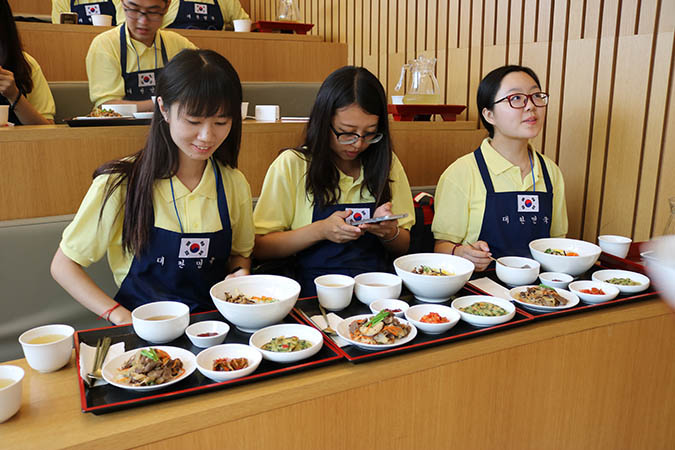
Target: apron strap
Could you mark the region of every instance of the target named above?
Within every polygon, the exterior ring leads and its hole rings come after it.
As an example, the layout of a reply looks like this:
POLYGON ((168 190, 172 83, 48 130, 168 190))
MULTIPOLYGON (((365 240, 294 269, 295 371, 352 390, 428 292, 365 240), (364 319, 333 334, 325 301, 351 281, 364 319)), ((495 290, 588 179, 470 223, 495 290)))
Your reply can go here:
POLYGON ((480 174, 482 178, 488 195, 490 194, 494 194, 494 187, 485 161, 479 146, 474 152, 474 156, 476 160, 480 174))
MULTIPOLYGON (((127 64, 127 55, 126 34, 125 29, 127 24, 123 24, 120 28, 120 54, 121 72, 123 79, 127 74, 126 68, 127 64)), ((139 69, 140 71, 140 66, 139 69)))
MULTIPOLYGON (((163 67, 166 66, 169 60, 167 56, 166 50, 163 41, 163 39, 159 30, 156 32, 160 34, 160 42, 162 59, 163 63, 163 67)), ((140 66, 139 69, 140 71, 140 66)))
POLYGON ((553 188, 551 180, 544 160, 541 154, 537 153, 537 154, 541 167, 544 180, 545 181, 546 191, 550 193, 553 193, 553 188))

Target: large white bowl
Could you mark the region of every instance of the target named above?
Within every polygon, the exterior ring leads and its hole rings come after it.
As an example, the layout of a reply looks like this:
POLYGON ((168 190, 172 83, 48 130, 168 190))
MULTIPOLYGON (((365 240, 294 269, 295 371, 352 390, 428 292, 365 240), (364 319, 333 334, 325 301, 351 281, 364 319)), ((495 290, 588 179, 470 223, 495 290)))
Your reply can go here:
POLYGON ((446 332, 455 326, 460 321, 460 314, 455 310, 445 305, 433 304, 421 304, 410 307, 405 313, 405 317, 409 321, 418 329, 424 333, 429 334, 440 334, 446 332), (420 318, 432 312, 434 312, 449 320, 445 323, 430 323, 422 322, 420 318))
POLYGON ((0 388, 0 424, 11 417, 20 409, 22 396, 22 386, 24 375, 24 370, 18 366, 8 365, 0 365, 0 379, 7 379, 12 380, 11 384, 3 388, 0 388))
POLYGON ((511 302, 497 297, 482 295, 473 295, 458 298, 453 301, 451 305, 454 310, 460 315, 461 319, 473 326, 482 327, 492 326, 507 322, 515 316, 515 307, 511 302), (500 316, 481 316, 464 312, 459 310, 478 302, 488 302, 496 305, 506 310, 507 314, 500 316))
POLYGON ((264 328, 256 332, 250 337, 249 344, 259 350, 262 354, 263 358, 272 361, 282 363, 289 363, 299 361, 310 357, 319 352, 323 345, 323 337, 321 333, 313 327, 297 324, 280 324, 264 328), (312 346, 306 349, 292 352, 275 352, 262 349, 263 345, 275 338, 280 336, 289 337, 295 336, 308 341, 312 343, 312 346))
POLYGON ((66 365, 70 360, 72 352, 74 328, 68 325, 57 324, 37 327, 22 333, 19 338, 25 357, 31 368, 44 373, 56 371, 66 365), (50 335, 58 335, 63 337, 55 341, 42 344, 31 343, 34 339, 50 335))
POLYGON ((362 314, 347 318, 338 324, 336 331, 340 337, 355 346, 365 350, 383 350, 399 346, 411 341, 417 336, 417 328, 411 323, 403 319, 396 318, 398 321, 404 324, 410 325, 410 332, 406 337, 395 340, 395 342, 391 344, 371 344, 355 341, 350 338, 349 325, 356 320, 369 319, 373 317, 373 314, 362 314))
POLYGON ((586 280, 581 280, 570 283, 568 287, 569 291, 578 296, 583 303, 592 304, 600 303, 611 300, 617 297, 620 291, 618 287, 604 283, 586 280), (601 289, 606 294, 591 294, 580 291, 590 289, 593 288, 601 289))
POLYGON ((533 259, 515 256, 509 256, 497 259, 495 267, 497 276, 502 282, 511 287, 532 284, 537 278, 540 268, 540 263, 533 259), (524 268, 522 266, 530 266, 524 268))
POLYGON ((567 309, 574 307, 579 303, 579 298, 573 292, 558 288, 553 288, 557 293, 568 301, 567 305, 561 306, 553 307, 528 303, 521 300, 518 295, 521 291, 524 291, 533 286, 523 286, 512 288, 509 293, 512 299, 522 306, 529 309, 542 312, 549 312, 567 309))
POLYGON ((194 346, 201 348, 207 348, 212 346, 219 345, 223 343, 231 327, 227 323, 220 321, 208 320, 194 323, 186 328, 185 333, 194 346), (198 336, 204 333, 217 333, 212 336, 198 336))
POLYGON ((249 345, 241 344, 224 344, 211 347, 202 351, 197 355, 196 360, 197 368, 202 375, 216 382, 221 382, 243 377, 247 376, 256 370, 262 360, 262 353, 256 348, 249 345), (250 364, 247 367, 239 370, 231 371, 218 371, 212 370, 214 360, 223 358, 246 358, 250 364))
POLYGON ((214 285, 210 291, 211 298, 219 312, 230 322, 242 331, 251 333, 262 328, 279 322, 289 313, 296 303, 301 289, 299 284, 293 279, 275 275, 251 275, 226 279, 214 285), (277 302, 254 304, 238 304, 224 301, 226 291, 231 294, 242 294, 248 296, 265 296, 275 298, 277 302))
POLYGON ((105 104, 100 106, 103 109, 111 110, 123 116, 128 117, 132 117, 137 111, 137 104, 105 104))
POLYGON ((417 299, 424 302, 439 303, 444 302, 461 289, 471 276, 475 267, 471 261, 458 256, 439 253, 419 253, 401 256, 394 261, 394 267, 397 274, 402 279, 404 284, 414 295, 417 299), (435 268, 440 268, 455 274, 448 276, 434 276, 418 274, 412 272, 415 266, 425 265, 435 268))
POLYGON ((618 288, 621 293, 628 294, 639 293, 650 287, 650 279, 646 276, 636 272, 621 270, 606 269, 608 270, 600 270, 593 273, 592 278, 593 281, 600 282, 608 286, 613 286, 618 288), (632 286, 615 284, 605 281, 612 278, 630 278, 631 280, 640 284, 632 286))
POLYGON ((400 277, 391 273, 379 272, 361 273, 354 278, 355 283, 354 292, 357 298, 363 303, 367 305, 376 300, 381 299, 394 299, 399 297, 402 287, 402 281, 400 277))
POLYGON ((160 301, 143 305, 136 308, 132 311, 132 323, 135 333, 140 337, 146 341, 157 344, 162 344, 170 342, 176 339, 182 335, 189 324, 189 307, 184 303, 173 301, 160 301), (148 320, 151 318, 159 316, 172 316, 172 318, 161 320, 148 320))
POLYGON ((542 270, 552 272, 562 272, 574 276, 582 274, 592 267, 599 257, 602 251, 600 247, 592 243, 580 240, 561 238, 544 238, 531 241, 529 244, 530 251, 534 259, 541 263, 542 270), (576 252, 580 256, 561 256, 544 253, 548 248, 576 252))

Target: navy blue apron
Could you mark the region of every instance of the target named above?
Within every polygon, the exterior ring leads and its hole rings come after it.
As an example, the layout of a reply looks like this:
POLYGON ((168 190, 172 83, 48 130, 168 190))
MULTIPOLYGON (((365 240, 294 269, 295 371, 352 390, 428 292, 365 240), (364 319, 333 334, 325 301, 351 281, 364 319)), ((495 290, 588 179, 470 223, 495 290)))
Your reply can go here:
MULTIPOLYGON (((130 311, 139 306, 150 302, 167 300, 178 301, 187 304, 192 312, 210 310, 214 309, 209 291, 212 286, 225 278, 228 272, 228 262, 231 250, 232 240, 231 226, 226 196, 220 171, 212 157, 211 161, 216 178, 217 200, 222 229, 216 232, 190 233, 175 232, 159 228, 153 226, 147 248, 142 255, 135 256, 129 271, 114 299, 130 311)), ((176 213, 180 224, 180 219, 176 208, 176 213)))
MULTIPOLYGON (((10 110, 8 116, 8 122, 10 122, 16 125, 22 125, 21 121, 20 121, 13 110, 10 110)), ((11 106, 11 102, 5 97, 1 95, 0 96, 0 105, 6 105, 11 106)))
POLYGON ((78 24, 88 25, 92 25, 91 15, 108 15, 112 17, 112 25, 116 26, 116 10, 112 1, 100 1, 95 3, 81 4, 76 4, 76 0, 70 0, 70 11, 78 14, 78 24))
MULTIPOLYGON (((120 55, 121 71, 124 80, 125 92, 124 100, 137 101, 149 100, 155 93, 156 80, 163 68, 157 68, 156 60, 154 69, 141 71, 140 66, 140 58, 138 58, 138 71, 127 73, 126 69, 127 65, 126 24, 120 27, 120 47, 121 51, 120 55)), ((168 59, 163 41, 160 34, 160 43, 163 66, 167 65, 168 59)), ((156 58, 156 49, 155 51, 155 60, 156 58)))
MULTIPOLYGON (((352 276, 362 273, 375 271, 384 272, 391 271, 387 263, 387 252, 380 240, 372 233, 365 232, 359 239, 345 243, 337 243, 327 240, 321 241, 298 253, 297 278, 302 288, 300 296, 304 297, 317 295, 314 280, 317 276, 328 274, 341 274, 352 276)), ((316 205, 313 210, 312 222, 323 220, 337 211, 352 210, 356 208, 370 208, 370 218, 375 210, 375 203, 357 203, 353 204, 339 204, 320 208, 316 205)))
POLYGON ((531 257, 529 242, 536 239, 550 237, 550 230, 553 207, 553 187, 543 157, 537 153, 546 187, 546 192, 540 192, 532 191, 495 192, 485 160, 479 147, 473 152, 487 192, 484 215, 479 239, 488 243, 493 257, 514 256, 531 257))
POLYGON ((214 0, 214 4, 210 4, 177 0, 173 1, 179 1, 179 7, 175 19, 172 24, 168 25, 167 28, 190 29, 213 30, 222 30, 224 27, 224 19, 220 8, 218 4, 218 0, 214 0))

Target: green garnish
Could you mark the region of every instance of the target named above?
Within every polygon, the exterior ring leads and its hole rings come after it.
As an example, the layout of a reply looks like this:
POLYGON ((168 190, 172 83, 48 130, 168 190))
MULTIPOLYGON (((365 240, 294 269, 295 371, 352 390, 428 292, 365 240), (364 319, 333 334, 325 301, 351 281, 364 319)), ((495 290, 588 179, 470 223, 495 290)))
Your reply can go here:
POLYGON ((159 358, 153 348, 149 348, 151 349, 147 349, 141 350, 141 354, 154 361, 159 361, 159 358))
POLYGON ((539 284, 539 287, 541 287, 545 289, 554 290, 555 290, 554 288, 549 286, 542 283, 543 284, 539 284))
POLYGON ((390 313, 386 310, 381 310, 378 314, 371 318, 369 322, 367 324, 368 327, 370 327, 385 319, 390 313))

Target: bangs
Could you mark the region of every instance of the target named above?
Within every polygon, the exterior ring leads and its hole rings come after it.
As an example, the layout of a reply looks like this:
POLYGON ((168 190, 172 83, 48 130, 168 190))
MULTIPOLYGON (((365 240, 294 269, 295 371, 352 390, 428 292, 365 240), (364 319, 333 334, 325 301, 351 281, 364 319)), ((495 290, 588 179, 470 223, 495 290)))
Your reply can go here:
POLYGON ((179 90, 180 94, 174 99, 179 106, 179 112, 195 117, 202 117, 221 116, 232 117, 236 114, 240 114, 241 92, 233 83, 224 82, 222 73, 214 73, 217 71, 209 71, 207 65, 206 69, 200 73, 201 77, 187 80, 185 87, 179 90))

